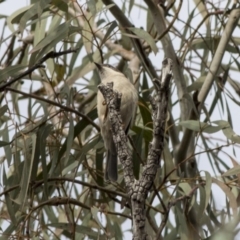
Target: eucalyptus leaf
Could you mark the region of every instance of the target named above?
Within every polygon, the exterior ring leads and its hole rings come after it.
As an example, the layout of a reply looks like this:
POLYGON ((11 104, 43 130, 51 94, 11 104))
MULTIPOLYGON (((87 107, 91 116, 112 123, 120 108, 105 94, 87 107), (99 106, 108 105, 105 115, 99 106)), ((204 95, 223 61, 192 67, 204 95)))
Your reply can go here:
POLYGON ((220 126, 214 126, 210 124, 193 120, 190 120, 186 121, 182 121, 178 124, 186 128, 190 129, 194 131, 200 132, 213 133, 217 132, 223 128, 220 126))
POLYGON ((136 34, 139 38, 144 40, 148 43, 155 54, 157 54, 158 50, 157 46, 153 38, 149 33, 142 29, 138 28, 129 28, 130 30, 136 34))
POLYGON ((240 166, 236 166, 230 169, 221 175, 225 177, 229 176, 238 175, 240 172, 240 166))
POLYGON ((30 53, 33 53, 38 51, 48 46, 50 46, 52 47, 58 42, 62 39, 67 36, 69 30, 69 26, 70 22, 65 22, 63 23, 47 34, 47 36, 43 39, 32 49, 30 53))
POLYGON ((26 68, 26 65, 22 65, 20 64, 18 65, 10 66, 2 70, 0 70, 0 82, 4 81, 5 80, 9 77, 14 77, 18 75, 19 75, 20 71, 21 71, 26 68))

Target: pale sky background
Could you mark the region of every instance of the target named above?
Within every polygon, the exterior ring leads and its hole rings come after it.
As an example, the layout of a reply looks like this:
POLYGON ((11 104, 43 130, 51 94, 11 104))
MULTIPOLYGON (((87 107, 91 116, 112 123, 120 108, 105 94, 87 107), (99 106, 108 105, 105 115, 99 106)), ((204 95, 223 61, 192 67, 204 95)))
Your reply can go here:
MULTIPOLYGON (((25 6, 29 4, 29 1, 25 0, 8 0, 0 4, 0 14, 9 15, 18 9, 25 6)), ((233 117, 234 131, 238 134, 240 134, 240 123, 239 125, 240 113, 239 106, 235 105, 232 101, 228 101, 231 112, 232 110, 233 117)), ((134 8, 135 14, 130 14, 132 17, 130 20, 134 23, 135 27, 145 27, 145 20, 144 11, 139 12, 138 8, 134 8), (133 15, 135 16, 133 20, 133 15)), ((225 196, 219 188, 215 186, 214 190, 214 194, 217 199, 217 205, 220 209, 224 207, 226 203, 225 200, 225 196)), ((198 162, 199 170, 203 170, 208 171, 214 176, 208 161, 203 161, 207 159, 207 155, 205 159, 202 154, 198 162)), ((188 14, 188 1, 191 9, 191 1, 184 0, 182 8, 183 9, 180 13, 180 19, 187 19, 184 15, 188 14), (186 9, 186 12, 183 10, 186 9)), ((153 63, 157 62, 161 63, 164 57, 162 51, 156 56, 153 54, 150 55, 153 63)), ((216 108, 213 115, 211 119, 213 121, 222 119, 227 120, 226 115, 219 115, 218 108, 216 108)), ((222 132, 220 131, 210 136, 222 139, 226 139, 222 132)), ((240 73, 232 73, 231 76, 234 80, 240 80, 240 73)), ((211 91, 207 99, 206 104, 214 98, 214 91, 211 91)), ((224 149, 229 155, 233 156, 233 151, 231 146, 226 149, 225 147, 224 149)), ((224 62, 228 63, 230 55, 226 53, 224 57, 224 62)), ((240 36, 240 32, 239 28, 234 31, 234 36, 240 36)), ((235 158, 237 161, 240 154, 239 148, 235 148, 237 158, 235 158)), ((126 225, 125 223, 126 229, 131 229, 131 225, 130 220, 126 225)), ((198 24, 202 18, 201 16, 197 17, 196 15, 195 20, 198 24)), ((239 96, 238 98, 230 86, 231 92, 236 98, 239 102, 239 96)), ((200 33, 205 33, 204 26, 200 28, 200 33)), ((229 165, 230 160, 225 154, 224 157, 229 165)), ((174 109, 175 113, 179 117, 179 109, 174 109)), ((0 19, 0 28, 2 28, 3 21, 4 20, 0 19)), ((179 30, 182 29, 182 23, 178 22, 179 26, 179 30)), ((129 235, 127 232, 125 235, 125 239, 129 239, 129 235)), ((0 48, 0 55, 6 49, 0 48)), ((7 36, 11 33, 10 32, 5 32, 5 36, 7 36)), ((144 1, 138 0, 137 2, 144 4, 144 1)), ((218 3, 220 1, 210 1, 214 3, 218 3)), ((115 1, 117 4, 123 1, 115 1)), ((174 37, 172 41, 177 41, 174 37)), ((198 12, 196 9, 195 16, 198 12)), ((0 148, 0 155, 2 152, 0 148)), ((178 42, 174 44, 180 44, 178 42)), ((82 1, 78 1, 81 3, 82 1)), ((199 147, 197 151, 199 151, 199 147)))

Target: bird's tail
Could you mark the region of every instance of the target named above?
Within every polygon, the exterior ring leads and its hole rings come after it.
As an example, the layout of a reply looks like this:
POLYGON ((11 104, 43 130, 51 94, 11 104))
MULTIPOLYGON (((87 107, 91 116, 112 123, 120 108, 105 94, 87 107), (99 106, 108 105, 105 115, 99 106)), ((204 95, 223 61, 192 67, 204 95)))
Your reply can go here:
POLYGON ((111 147, 112 148, 107 151, 107 160, 105 174, 105 180, 109 180, 114 182, 117 181, 118 176, 117 161, 117 153, 115 145, 113 141, 112 142, 111 147))

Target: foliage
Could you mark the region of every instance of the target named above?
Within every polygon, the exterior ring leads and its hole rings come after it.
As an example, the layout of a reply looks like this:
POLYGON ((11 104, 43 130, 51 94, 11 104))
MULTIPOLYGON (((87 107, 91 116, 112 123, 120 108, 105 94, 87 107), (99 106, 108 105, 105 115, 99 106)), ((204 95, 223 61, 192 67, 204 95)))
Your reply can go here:
MULTIPOLYGON (((161 162, 152 191, 146 199, 147 232, 151 237, 160 239, 232 239, 238 235, 240 167, 238 161, 240 137, 238 134, 239 82, 237 78, 240 69, 239 60, 239 4, 232 1, 186 1, 151 1, 115 1, 121 7, 117 9, 113 2, 108 0, 69 1, 61 0, 30 0, 31 4, 10 14, 1 15, 0 64, 0 122, 1 183, 0 194, 0 239, 82 239, 86 238, 93 239, 127 239, 131 230, 131 210, 126 193, 122 170, 119 164, 119 178, 117 183, 106 183, 103 178, 104 160, 104 147, 97 122, 96 103, 96 92, 100 80, 94 67, 93 61, 113 64, 133 81, 139 92, 138 109, 134 125, 130 133, 130 141, 133 154, 134 174, 138 178, 145 164, 152 135, 152 119, 149 95, 153 93, 153 78, 160 76, 159 72, 164 55, 171 58, 174 62, 172 86, 164 150, 161 162), (236 20, 233 16, 234 10, 238 11, 236 20), (230 31, 230 38, 226 38, 226 30, 230 31), (222 55, 218 52, 223 48, 222 55)), ((0 0, 0 8, 7 2, 0 0)))

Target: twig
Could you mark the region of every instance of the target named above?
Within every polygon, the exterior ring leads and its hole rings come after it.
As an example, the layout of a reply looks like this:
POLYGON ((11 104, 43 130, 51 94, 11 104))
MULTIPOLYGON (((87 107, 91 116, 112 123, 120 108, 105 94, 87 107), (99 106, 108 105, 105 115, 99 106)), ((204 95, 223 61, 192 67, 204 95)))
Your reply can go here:
MULTIPOLYGON (((138 57, 140 59, 143 66, 146 71, 152 79, 158 77, 156 72, 151 62, 144 51, 143 47, 139 39, 137 38, 131 38, 132 43, 138 57)), ((109 5, 113 4, 113 5, 109 10, 113 15, 119 22, 121 26, 125 29, 127 33, 129 33, 133 35, 135 35, 129 28, 133 27, 132 23, 129 20, 118 6, 111 0, 103 0, 103 2, 106 6, 109 5)))
POLYGON ((28 97, 32 98, 48 103, 48 104, 56 106, 66 111, 74 113, 79 116, 87 120, 93 126, 99 131, 100 131, 100 129, 98 125, 94 122, 89 117, 78 111, 74 109, 63 105, 56 102, 52 101, 51 100, 40 97, 34 94, 27 93, 20 91, 19 90, 8 87, 6 87, 5 90, 6 90, 20 94, 28 97))
POLYGON ((180 0, 180 2, 177 10, 176 11, 176 12, 173 19, 168 26, 158 38, 158 40, 159 40, 165 36, 169 31, 170 33, 170 30, 177 19, 182 6, 182 0, 180 0))
POLYGON ((169 214, 170 211, 172 206, 176 205, 177 202, 185 200, 185 199, 190 200, 193 195, 195 192, 199 187, 200 186, 195 186, 189 193, 189 194, 179 197, 172 201, 170 201, 167 208, 163 219, 160 226, 157 234, 156 239, 161 239, 161 234, 167 222, 169 214))
MULTIPOLYGON (((116 195, 120 196, 124 198, 128 198, 129 197, 125 194, 119 191, 116 192, 116 191, 103 187, 100 186, 96 184, 92 184, 82 181, 66 177, 56 177, 54 178, 48 178, 47 181, 48 182, 68 181, 71 182, 78 184, 81 184, 83 186, 98 190, 100 190, 107 193, 116 195)), ((33 183, 32 188, 37 188, 43 184, 44 184, 44 180, 40 180, 33 183)), ((16 189, 16 186, 15 187, 16 189)))
POLYGON ((165 34, 165 31, 167 28, 165 23, 165 19, 161 6, 158 6, 155 1, 149 0, 144 0, 144 1, 147 5, 151 14, 152 15, 154 24, 157 31, 160 36, 164 33, 165 35, 161 38, 161 41, 164 52, 166 57, 172 59, 173 63, 173 70, 172 68, 174 80, 177 88, 178 98, 180 99, 181 117, 182 120, 186 120, 188 118, 189 114, 189 102, 183 97, 186 92, 187 94, 186 83, 185 78, 184 78, 182 65, 179 61, 177 56, 176 55, 172 42, 168 33, 165 34))
MULTIPOLYGON (((69 50, 58 52, 56 52, 52 51, 48 53, 35 64, 31 67, 22 73, 20 74, 16 77, 12 79, 6 83, 0 86, 0 92, 2 92, 7 87, 11 85, 25 76, 29 75, 30 74, 35 70, 39 68, 40 68, 44 67, 43 62, 50 58, 54 58, 70 53, 75 52, 78 50, 76 49, 69 49, 69 50)), ((2 78, 1 80, 3 80, 2 78)))
MULTIPOLYGON (((25 222, 31 217, 32 213, 39 209, 43 208, 45 206, 54 206, 70 204, 78 206, 85 209, 91 210, 91 207, 83 203, 72 198, 66 197, 53 197, 41 203, 35 207, 31 209, 31 210, 27 216, 26 217, 24 221, 25 222)), ((130 218, 130 219, 132 218, 127 215, 122 213, 113 212, 109 211, 105 213, 108 214, 109 214, 121 216, 125 218, 130 218)), ((24 223, 21 225, 24 226, 24 223)))

